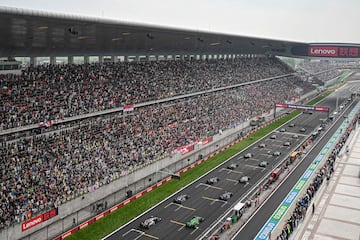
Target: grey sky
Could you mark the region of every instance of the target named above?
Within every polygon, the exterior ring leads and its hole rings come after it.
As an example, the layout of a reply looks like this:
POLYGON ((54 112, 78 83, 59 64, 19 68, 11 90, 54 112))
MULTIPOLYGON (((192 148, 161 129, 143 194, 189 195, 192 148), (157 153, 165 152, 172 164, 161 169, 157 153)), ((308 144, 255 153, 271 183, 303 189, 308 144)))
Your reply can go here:
POLYGON ((107 18, 133 22, 153 24, 199 30, 211 31, 286 40, 313 42, 329 42, 360 43, 360 23, 359 18, 360 0, 303 0, 299 1, 291 0, 183 0, 179 1, 163 0, 63 0, 0 0, 0 5, 5 6, 48 11, 107 18))

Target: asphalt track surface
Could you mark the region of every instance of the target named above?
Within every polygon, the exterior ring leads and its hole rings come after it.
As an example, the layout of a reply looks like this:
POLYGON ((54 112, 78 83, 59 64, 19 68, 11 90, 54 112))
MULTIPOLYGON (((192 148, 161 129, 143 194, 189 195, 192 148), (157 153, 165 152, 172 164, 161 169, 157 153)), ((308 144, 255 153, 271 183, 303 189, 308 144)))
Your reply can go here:
MULTIPOLYGON (((312 114, 302 114, 297 118, 291 121, 296 126, 290 127, 286 124, 240 153, 235 157, 221 165, 188 186, 173 196, 162 202, 149 211, 130 222, 108 236, 104 239, 114 240, 123 239, 127 240, 164 239, 179 240, 196 239, 203 235, 206 230, 223 214, 226 212, 244 196, 260 179, 269 174, 274 167, 290 154, 293 150, 297 146, 320 125, 321 119, 327 119, 327 113, 323 112, 315 112, 312 114), (151 216, 157 216, 163 220, 147 229, 140 228, 140 223, 151 216), (184 224, 194 216, 202 216, 205 220, 199 224, 197 228, 187 228, 184 224), (191 197, 182 205, 173 203, 174 197, 181 194, 186 194, 191 197), (218 196, 227 191, 233 192, 233 196, 227 201, 220 200, 218 196), (206 184, 206 181, 214 176, 220 178, 219 182, 213 185, 206 184), (250 180, 248 184, 242 184, 237 181, 244 175, 249 176, 250 180), (270 164, 265 168, 258 166, 260 162, 265 160, 270 164), (233 163, 238 164, 237 168, 231 170, 226 167, 233 163), (271 154, 275 151, 280 151, 281 155, 276 157, 268 153, 270 150, 271 154), (243 158, 246 153, 253 153, 253 157, 247 159, 243 158), (289 147, 282 145, 286 141, 292 142, 289 147), (260 143, 266 143, 266 148, 259 148, 260 143), (300 133, 300 128, 306 128, 306 133, 300 133), (276 135, 276 139, 270 139, 270 135, 276 135), (285 128, 286 132, 279 132, 281 128, 285 128), (296 133, 300 138, 292 138, 296 133)), ((238 239, 252 239, 260 229, 268 218, 278 205, 276 202, 269 201, 265 206, 262 214, 257 213, 249 223, 249 228, 245 228, 241 231, 238 239)), ((338 103, 339 105, 350 96, 349 87, 338 90, 339 94, 338 103)), ((325 100, 319 105, 334 109, 336 104, 336 95, 325 100)), ((282 193, 277 197, 279 203, 288 192, 287 188, 278 191, 282 193)), ((307 160, 299 167, 304 171, 307 165, 305 163, 311 160, 307 160)), ((283 183, 289 188, 292 186, 290 182, 283 183)), ((291 177, 294 183, 299 178, 291 177)), ((299 177, 303 173, 298 173, 299 177)))

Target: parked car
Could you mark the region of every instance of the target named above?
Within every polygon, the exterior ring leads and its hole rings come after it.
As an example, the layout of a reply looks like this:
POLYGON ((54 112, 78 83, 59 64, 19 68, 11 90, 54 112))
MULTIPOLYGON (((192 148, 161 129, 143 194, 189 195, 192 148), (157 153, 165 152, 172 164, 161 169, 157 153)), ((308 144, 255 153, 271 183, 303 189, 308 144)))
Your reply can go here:
POLYGON ((292 136, 294 139, 298 139, 300 137, 296 134, 295 134, 292 136))
POLYGON ((290 127, 294 127, 296 125, 294 123, 290 123, 289 126, 290 127))
POLYGON ((250 179, 250 177, 245 175, 246 176, 242 176, 239 180, 239 183, 247 183, 250 179))
POLYGON ((238 167, 238 164, 234 163, 232 164, 231 164, 226 168, 233 170, 238 167))
POLYGON ((181 194, 183 195, 178 195, 178 196, 174 198, 174 202, 180 204, 181 204, 187 200, 188 198, 189 200, 189 195, 185 194, 181 194))
POLYGON ((280 132, 285 132, 286 130, 287 129, 284 128, 280 129, 280 132))
POLYGON ((144 228, 148 229, 152 226, 161 221, 161 218, 160 217, 152 216, 151 217, 146 219, 142 222, 140 224, 141 227, 144 228))
POLYGON ((261 161, 259 164, 260 167, 267 167, 268 163, 267 161, 261 161))
POLYGON ((306 132, 306 129, 305 128, 301 128, 300 131, 301 132, 306 132))
POLYGON ((212 177, 214 178, 211 178, 207 180, 207 184, 212 185, 220 181, 221 180, 217 177, 212 177))
POLYGON ((220 201, 221 200, 226 201, 232 197, 233 195, 233 193, 231 192, 226 192, 222 194, 219 196, 220 201))
POLYGON ((186 227, 191 228, 197 228, 197 227, 200 223, 204 221, 204 218, 199 216, 194 216, 190 221, 186 222, 186 227))
POLYGON ((276 139, 276 135, 272 135, 271 134, 270 139, 276 139))

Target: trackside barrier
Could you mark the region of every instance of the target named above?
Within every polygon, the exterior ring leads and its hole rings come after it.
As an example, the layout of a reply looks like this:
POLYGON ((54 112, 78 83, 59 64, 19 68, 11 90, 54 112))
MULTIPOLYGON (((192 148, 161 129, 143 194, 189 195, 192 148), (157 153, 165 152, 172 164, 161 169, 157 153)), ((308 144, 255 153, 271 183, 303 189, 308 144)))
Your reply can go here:
POLYGON ((87 221, 75 227, 55 238, 57 240, 61 240, 88 226, 104 217, 122 207, 139 198, 149 192, 159 187, 172 179, 172 177, 170 176, 155 184, 141 192, 127 199, 105 211, 99 214, 87 221))
MULTIPOLYGON (((328 142, 307 169, 302 176, 295 185, 272 215, 261 229, 259 233, 255 237, 256 240, 267 240, 270 234, 279 224, 289 209, 291 205, 293 205, 296 200, 308 181, 311 179, 317 168, 320 164, 326 157, 332 151, 330 151, 335 145, 342 132, 342 129, 346 129, 349 121, 344 121, 338 129, 333 135, 328 142)), ((352 118, 358 111, 360 107, 360 101, 354 108, 349 115, 349 118, 352 118)))

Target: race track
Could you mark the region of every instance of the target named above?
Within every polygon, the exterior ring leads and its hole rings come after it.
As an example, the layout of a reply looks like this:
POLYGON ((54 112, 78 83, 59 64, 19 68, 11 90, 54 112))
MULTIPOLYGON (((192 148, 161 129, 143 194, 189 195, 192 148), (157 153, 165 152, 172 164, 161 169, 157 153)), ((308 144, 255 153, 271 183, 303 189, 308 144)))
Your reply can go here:
MULTIPOLYGON (((233 158, 191 184, 175 195, 183 194, 187 194, 191 197, 182 205, 173 203, 174 197, 169 198, 158 205, 154 208, 125 225, 104 239, 124 239, 128 240, 145 239, 172 239, 170 240, 198 239, 202 236, 205 230, 211 225, 234 204, 238 202, 256 183, 266 175, 282 160, 288 157, 289 153, 307 136, 311 134, 320 125, 321 119, 327 119, 327 113, 323 112, 315 112, 312 114, 302 114, 297 118, 291 121, 295 126, 290 128, 288 123, 279 128, 285 128, 286 132, 275 131, 233 158), (141 222, 151 216, 155 216, 159 217, 163 220, 148 229, 144 229, 139 226, 141 222), (205 220, 198 225, 198 228, 186 228, 184 224, 194 216, 202 216, 205 220), (219 200, 219 195, 230 190, 234 195, 227 201, 219 200), (237 181, 244 175, 250 176, 250 182, 247 184, 242 184, 237 181), (213 185, 206 184, 207 179, 214 177, 220 178, 219 182, 213 185), (258 164, 265 159, 270 164, 265 168, 259 167, 258 164), (238 167, 233 170, 226 168, 232 163, 237 163, 238 167), (269 152, 280 151, 281 155, 276 157, 268 153, 269 152), (253 157, 247 159, 243 158, 246 153, 253 153, 253 157), (291 141, 291 146, 283 146, 284 141, 291 141), (266 148, 259 148, 259 143, 266 143, 266 148), (300 133, 300 128, 306 128, 306 133, 300 133), (269 139, 272 134, 277 135, 276 139, 269 139), (299 137, 298 139, 292 138, 296 133, 299 137)), ((238 239, 252 239, 257 233, 285 195, 303 172, 310 162, 312 157, 316 156, 315 152, 310 154, 288 180, 283 183, 284 187, 273 195, 274 201, 269 200, 266 204, 251 220, 240 233, 238 239)), ((346 86, 338 91, 338 105, 345 101, 350 95, 349 89, 353 89, 356 83, 346 86)), ((318 104, 321 106, 329 107, 333 110, 336 105, 336 96, 333 95, 318 104)), ((325 141, 322 141, 319 145, 323 145, 325 141)), ((320 146, 315 148, 320 149, 320 146)))

